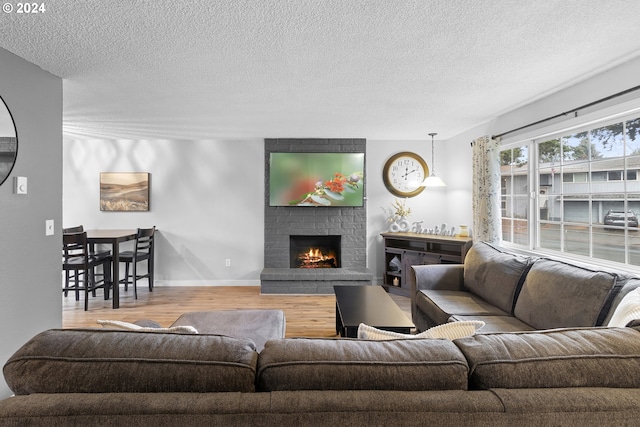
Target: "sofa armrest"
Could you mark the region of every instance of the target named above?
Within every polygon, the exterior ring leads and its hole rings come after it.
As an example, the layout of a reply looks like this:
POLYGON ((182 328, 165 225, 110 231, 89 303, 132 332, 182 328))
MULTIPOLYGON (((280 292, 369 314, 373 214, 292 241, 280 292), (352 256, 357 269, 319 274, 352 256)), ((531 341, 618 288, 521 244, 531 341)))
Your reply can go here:
POLYGON ((417 306, 417 296, 420 291, 425 289, 442 290, 452 290, 457 291, 464 290, 464 264, 430 264, 426 265, 417 265, 411 266, 411 270, 409 274, 409 278, 411 289, 410 293, 412 318, 417 327, 421 331, 429 327, 434 326, 432 320, 425 323, 421 319, 425 316, 417 306))
POLYGON ((464 280, 463 276, 464 268, 464 264, 432 264, 428 265, 417 265, 411 266, 410 282, 411 286, 411 293, 414 294, 423 289, 442 290, 450 290, 459 291, 464 290, 464 280))

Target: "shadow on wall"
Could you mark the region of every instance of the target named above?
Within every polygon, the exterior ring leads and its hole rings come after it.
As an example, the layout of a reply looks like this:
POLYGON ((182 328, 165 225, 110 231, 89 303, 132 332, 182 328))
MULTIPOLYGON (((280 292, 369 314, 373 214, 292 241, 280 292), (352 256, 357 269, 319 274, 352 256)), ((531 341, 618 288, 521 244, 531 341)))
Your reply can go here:
POLYGON ((182 242, 180 248, 176 248, 170 241, 180 241, 179 237, 171 233, 159 231, 156 235, 155 272, 157 280, 168 280, 172 281, 181 280, 189 281, 198 280, 211 280, 216 278, 214 271, 204 262, 199 258, 187 247, 182 242), (166 271, 162 266, 170 266, 170 271, 166 271))

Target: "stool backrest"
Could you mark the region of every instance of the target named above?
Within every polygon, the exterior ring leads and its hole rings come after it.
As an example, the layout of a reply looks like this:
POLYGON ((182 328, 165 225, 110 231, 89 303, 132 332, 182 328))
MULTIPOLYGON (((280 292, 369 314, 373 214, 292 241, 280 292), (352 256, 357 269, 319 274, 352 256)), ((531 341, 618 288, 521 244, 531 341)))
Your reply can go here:
POLYGON ((88 268, 88 249, 86 232, 79 233, 69 233, 63 234, 63 264, 73 264, 74 266, 83 265, 88 268))
POLYGON ((70 227, 66 228, 63 228, 63 234, 78 233, 79 233, 84 231, 83 225, 79 225, 79 226, 70 227))
POLYGON ((147 229, 138 228, 137 232, 137 236, 136 240, 134 253, 136 256, 141 253, 144 254, 149 254, 149 255, 153 253, 155 226, 154 227, 147 229))

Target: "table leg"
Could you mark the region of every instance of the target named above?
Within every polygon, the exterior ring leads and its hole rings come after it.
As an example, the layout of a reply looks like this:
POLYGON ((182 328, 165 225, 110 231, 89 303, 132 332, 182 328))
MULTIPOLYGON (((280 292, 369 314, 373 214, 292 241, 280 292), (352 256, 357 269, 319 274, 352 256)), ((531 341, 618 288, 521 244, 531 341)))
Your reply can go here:
POLYGON ((113 296, 113 309, 119 309, 119 244, 117 241, 113 243, 113 253, 112 257, 113 263, 113 267, 112 271, 113 275, 112 277, 113 287, 112 298, 113 296))
POLYGON ((336 301, 336 334, 342 337, 346 336, 345 335, 345 331, 341 315, 338 305, 336 301))

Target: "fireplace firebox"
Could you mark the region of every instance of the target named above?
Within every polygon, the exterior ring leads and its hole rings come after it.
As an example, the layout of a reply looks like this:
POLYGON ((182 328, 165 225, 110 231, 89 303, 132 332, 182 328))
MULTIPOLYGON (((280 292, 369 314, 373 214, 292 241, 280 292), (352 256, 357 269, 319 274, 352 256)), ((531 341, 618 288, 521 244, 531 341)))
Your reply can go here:
POLYGON ((340 259, 341 239, 341 235, 324 235, 320 236, 298 235, 291 235, 289 244, 290 252, 290 268, 305 268, 309 269, 320 268, 340 268, 340 259))

